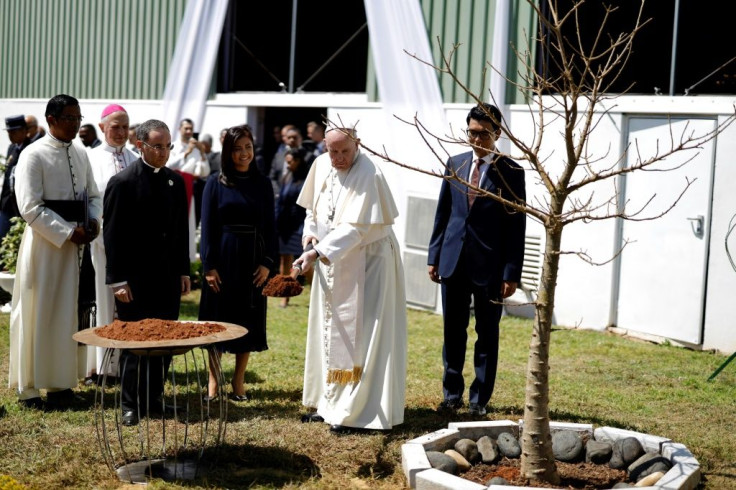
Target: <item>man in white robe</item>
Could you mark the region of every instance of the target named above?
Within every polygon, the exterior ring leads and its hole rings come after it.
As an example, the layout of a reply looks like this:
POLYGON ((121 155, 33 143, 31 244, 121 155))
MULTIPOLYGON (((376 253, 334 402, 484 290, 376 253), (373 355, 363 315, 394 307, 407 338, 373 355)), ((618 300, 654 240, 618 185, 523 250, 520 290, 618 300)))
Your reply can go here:
MULTIPOLYGON (((129 118, 126 110, 118 104, 110 104, 103 109, 99 126, 103 134, 104 142, 96 148, 87 150, 95 181, 103 199, 109 179, 138 159, 138 155, 129 150, 126 146, 128 140, 129 118)), ((106 260, 103 237, 101 233, 91 244, 91 257, 95 272, 96 321, 94 326, 103 326, 113 322, 115 310, 115 302, 112 290, 106 283, 106 260)), ((87 377, 93 377, 97 374, 101 375, 117 376, 119 352, 111 353, 111 358, 103 372, 102 364, 105 348, 88 346, 87 361, 87 377)))
POLYGON ((316 412, 303 416, 302 421, 328 422, 331 431, 339 433, 359 429, 387 430, 403 422, 404 412, 407 345, 407 328, 404 279, 399 247, 391 227, 398 212, 384 176, 368 157, 360 153, 353 129, 332 129, 326 136, 328 152, 315 160, 297 202, 307 209, 303 238, 306 252, 293 263, 304 272, 315 266, 310 303, 303 394, 303 405, 317 408, 316 412))
MULTIPOLYGON (((64 408, 75 399, 72 389, 84 373, 84 348, 79 348, 72 336, 78 329, 78 288, 83 245, 90 243, 98 234, 102 203, 85 151, 72 144, 82 120, 78 101, 69 95, 58 95, 49 100, 45 113, 50 133, 28 147, 21 155, 16 171, 16 196, 20 214, 28 224, 23 235, 18 256, 16 278, 14 282, 10 329, 9 387, 17 390, 21 406, 43 408, 40 389, 46 389, 48 408, 64 408), (87 191, 89 226, 81 226, 85 218, 79 219, 78 210, 71 210, 75 217, 61 207, 82 200, 87 191)), ((83 204, 79 206, 84 215, 83 204)))
POLYGON ((173 144, 173 148, 166 166, 178 172, 184 178, 189 206, 189 238, 190 262, 196 261, 196 218, 194 192, 194 184, 197 179, 205 179, 210 173, 210 167, 201 143, 194 136, 194 127, 192 119, 184 118, 180 123, 179 129, 180 137, 173 144))

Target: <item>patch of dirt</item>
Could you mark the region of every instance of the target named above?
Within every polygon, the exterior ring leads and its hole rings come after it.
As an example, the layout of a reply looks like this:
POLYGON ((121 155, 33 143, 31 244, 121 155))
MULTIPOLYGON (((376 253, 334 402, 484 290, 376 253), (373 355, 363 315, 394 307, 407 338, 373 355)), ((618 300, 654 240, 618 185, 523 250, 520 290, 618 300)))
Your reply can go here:
POLYGON ((520 477, 520 460, 504 458, 497 464, 491 465, 481 464, 476 465, 466 472, 460 475, 463 478, 484 485, 493 477, 500 476, 507 480, 511 485, 532 487, 590 490, 609 489, 619 482, 627 482, 627 471, 613 469, 608 466, 590 463, 566 463, 558 461, 556 463, 561 480, 561 485, 556 486, 548 483, 532 482, 520 477))

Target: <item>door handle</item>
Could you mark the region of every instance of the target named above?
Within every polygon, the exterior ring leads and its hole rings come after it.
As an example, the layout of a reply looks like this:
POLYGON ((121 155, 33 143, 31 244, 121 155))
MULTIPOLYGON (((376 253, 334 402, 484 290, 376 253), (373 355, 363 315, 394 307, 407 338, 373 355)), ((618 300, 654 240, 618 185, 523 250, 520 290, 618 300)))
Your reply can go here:
POLYGON ((704 215, 699 215, 695 217, 689 217, 686 219, 690 221, 691 228, 693 232, 698 238, 702 238, 704 234, 704 215))

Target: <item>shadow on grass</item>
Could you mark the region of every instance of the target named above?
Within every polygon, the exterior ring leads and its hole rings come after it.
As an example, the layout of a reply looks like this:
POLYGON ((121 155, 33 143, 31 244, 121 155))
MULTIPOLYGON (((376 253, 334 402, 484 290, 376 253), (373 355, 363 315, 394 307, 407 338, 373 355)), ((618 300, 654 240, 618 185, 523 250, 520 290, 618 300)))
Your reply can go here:
POLYGON ((205 451, 202 458, 204 473, 203 477, 197 481, 191 482, 193 486, 211 486, 221 488, 249 488, 253 486, 278 487, 297 485, 312 478, 321 476, 319 468, 309 457, 280 448, 269 448, 250 445, 230 445, 226 444, 217 448, 212 448, 205 451))

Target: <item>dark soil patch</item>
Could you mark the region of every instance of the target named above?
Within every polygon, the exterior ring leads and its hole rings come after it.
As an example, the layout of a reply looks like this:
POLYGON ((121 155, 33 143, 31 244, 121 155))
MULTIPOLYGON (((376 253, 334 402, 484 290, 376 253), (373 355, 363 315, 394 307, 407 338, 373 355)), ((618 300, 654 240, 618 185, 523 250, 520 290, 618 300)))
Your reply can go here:
POLYGON ((519 470, 520 460, 504 458, 497 464, 492 465, 480 464, 476 465, 466 472, 460 475, 462 478, 484 485, 492 478, 498 476, 503 477, 512 485, 519 486, 590 490, 609 489, 617 483, 627 481, 627 473, 622 470, 613 469, 606 465, 601 465, 590 463, 573 463, 555 462, 561 479, 561 485, 556 486, 548 483, 534 482, 521 478, 519 470))

